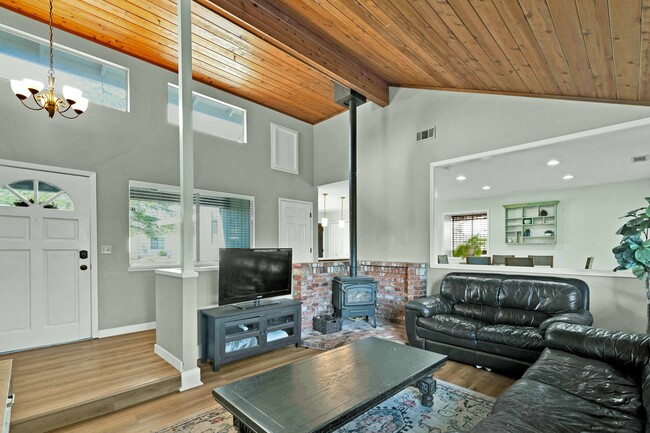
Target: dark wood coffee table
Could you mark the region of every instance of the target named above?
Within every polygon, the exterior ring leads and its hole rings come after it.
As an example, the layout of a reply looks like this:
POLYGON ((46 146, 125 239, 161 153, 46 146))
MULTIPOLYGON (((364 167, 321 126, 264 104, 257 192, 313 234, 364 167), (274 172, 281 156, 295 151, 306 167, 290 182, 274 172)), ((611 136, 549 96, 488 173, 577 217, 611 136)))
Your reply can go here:
POLYGON ((431 374, 446 362, 447 356, 376 338, 371 337, 267 372, 213 389, 214 398, 233 414, 233 424, 242 433, 310 433, 331 431, 385 400, 411 384, 416 384, 422 395, 423 405, 432 406, 436 383, 431 374))

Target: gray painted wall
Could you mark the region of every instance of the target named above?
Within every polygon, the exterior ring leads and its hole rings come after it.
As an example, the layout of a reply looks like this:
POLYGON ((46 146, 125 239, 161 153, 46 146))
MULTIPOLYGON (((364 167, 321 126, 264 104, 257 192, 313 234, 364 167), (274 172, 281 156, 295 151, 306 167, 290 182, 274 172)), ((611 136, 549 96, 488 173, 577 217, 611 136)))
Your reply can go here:
MULTIPOLYGON (((0 116, 3 134, 0 140, 0 158, 97 172, 98 243, 113 245, 113 255, 99 255, 98 271, 99 311, 99 330, 155 321, 154 271, 128 272, 128 180, 132 180, 179 185, 178 128, 167 124, 167 82, 178 83, 176 74, 55 29, 55 42, 130 68, 131 112, 125 113, 92 104, 84 115, 76 120, 48 119, 44 112, 36 113, 23 108, 11 91, 8 81, 0 80, 0 116)), ((246 109, 248 117, 248 144, 240 144, 199 133, 195 133, 195 187, 203 189, 253 195, 256 201, 256 247, 278 246, 278 198, 282 197, 313 202, 316 209, 317 190, 313 186, 313 126, 200 83, 196 83, 193 90, 246 109), (299 131, 300 176, 270 169, 270 122, 299 131)), ((0 8, 0 23, 43 37, 47 37, 47 26, 0 8)), ((47 77, 30 77, 43 81, 47 77)))
MULTIPOLYGON (((429 171, 431 162, 477 153, 638 119, 650 116, 649 107, 492 95, 397 88, 390 88, 390 106, 383 109, 369 102, 358 109, 358 187, 359 191, 358 214, 358 242, 360 259, 427 262, 429 258, 429 171), (437 139, 415 144, 416 132, 436 125, 437 139)), ((315 184, 321 185, 347 179, 347 140, 348 114, 344 113, 314 126, 315 184)), ((612 328, 641 331, 645 330, 645 303, 634 304, 639 298, 636 291, 643 292, 641 282, 632 278, 598 277, 597 287, 603 310, 611 320, 601 322, 612 328), (621 307, 616 302, 608 303, 606 299, 614 299, 617 290, 632 294, 634 300, 621 307)), ((430 292, 436 291, 437 269, 431 269, 430 292)))

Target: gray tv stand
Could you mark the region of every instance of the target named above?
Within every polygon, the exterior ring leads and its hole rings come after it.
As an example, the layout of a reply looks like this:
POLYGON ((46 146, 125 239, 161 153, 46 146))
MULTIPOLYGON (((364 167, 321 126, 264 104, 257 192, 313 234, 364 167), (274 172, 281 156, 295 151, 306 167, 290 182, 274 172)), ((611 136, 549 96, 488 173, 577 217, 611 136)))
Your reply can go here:
POLYGON ((301 302, 288 299, 274 299, 271 304, 267 303, 243 309, 231 305, 227 305, 209 309, 199 310, 199 337, 201 345, 201 352, 200 357, 202 364, 212 360, 213 371, 218 371, 222 364, 266 352, 290 344, 301 345, 301 302))

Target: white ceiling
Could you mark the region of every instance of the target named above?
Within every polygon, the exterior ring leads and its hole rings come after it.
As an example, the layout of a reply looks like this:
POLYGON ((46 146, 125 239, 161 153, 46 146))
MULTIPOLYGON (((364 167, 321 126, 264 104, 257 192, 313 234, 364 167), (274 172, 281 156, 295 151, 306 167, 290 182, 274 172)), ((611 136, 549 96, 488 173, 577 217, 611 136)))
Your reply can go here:
POLYGON ((565 136, 521 146, 530 148, 435 167, 435 188, 438 200, 459 200, 480 197, 498 196, 551 189, 570 188, 647 178, 650 182, 650 161, 641 163, 631 163, 632 156, 650 155, 650 118, 604 128, 565 136), (561 163, 555 166, 548 166, 547 162, 553 158, 561 163), (467 179, 461 182, 455 179, 460 175, 464 175, 467 179), (564 180, 563 176, 569 174, 575 177, 571 180, 564 180), (492 189, 482 190, 483 185, 489 185, 492 189))

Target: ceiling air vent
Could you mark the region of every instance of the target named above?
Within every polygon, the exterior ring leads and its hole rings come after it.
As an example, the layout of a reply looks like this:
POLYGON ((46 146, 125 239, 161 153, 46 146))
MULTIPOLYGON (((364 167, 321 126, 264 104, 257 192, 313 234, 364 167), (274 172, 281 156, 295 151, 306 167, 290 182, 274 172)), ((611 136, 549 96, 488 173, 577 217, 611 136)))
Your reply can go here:
POLYGON ((416 142, 418 142, 431 139, 435 139, 436 137, 436 128, 434 125, 434 127, 421 131, 417 132, 416 137, 416 142))
POLYGON ((639 156, 635 156, 631 158, 631 162, 633 163, 637 163, 648 162, 650 159, 650 155, 641 155, 639 156))

